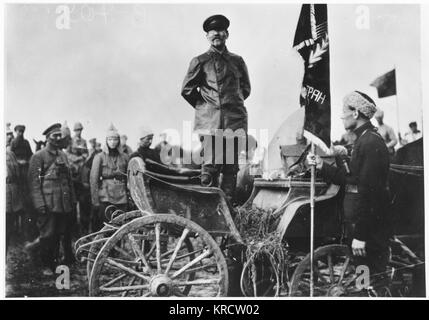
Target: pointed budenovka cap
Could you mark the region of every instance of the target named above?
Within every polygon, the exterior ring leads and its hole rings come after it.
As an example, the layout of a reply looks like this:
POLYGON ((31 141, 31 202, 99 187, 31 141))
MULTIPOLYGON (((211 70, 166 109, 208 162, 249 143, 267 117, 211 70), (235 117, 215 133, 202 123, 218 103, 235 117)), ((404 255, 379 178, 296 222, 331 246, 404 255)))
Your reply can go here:
POLYGON ((113 124, 114 123, 111 123, 108 128, 106 133, 106 137, 118 137, 119 139, 119 135, 118 131, 113 124))
POLYGON ((79 130, 83 130, 83 126, 80 122, 76 122, 74 125, 74 126, 73 130, 75 131, 79 130))

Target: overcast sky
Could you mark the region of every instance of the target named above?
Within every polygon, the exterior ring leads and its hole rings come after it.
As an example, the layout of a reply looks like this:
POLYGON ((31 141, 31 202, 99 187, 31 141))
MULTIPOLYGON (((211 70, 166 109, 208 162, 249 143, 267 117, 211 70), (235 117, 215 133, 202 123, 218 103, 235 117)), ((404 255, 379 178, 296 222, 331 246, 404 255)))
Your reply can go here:
MULTIPOLYGON (((227 44, 229 50, 242 56, 248 66, 253 91, 246 102, 249 115, 249 128, 268 129, 271 137, 288 116, 298 108, 300 88, 303 72, 302 59, 291 47, 301 5, 294 4, 200 4, 68 5, 72 12, 70 29, 62 30, 56 27, 56 5, 7 5, 6 13, 6 90, 5 121, 15 124, 22 123, 27 126, 26 138, 42 138, 41 132, 52 123, 67 121, 71 127, 75 121, 81 121, 84 127, 83 136, 88 139, 94 137, 104 140, 106 129, 111 122, 130 138, 129 144, 134 148, 137 142, 137 130, 140 125, 149 125, 157 132, 170 128, 182 131, 183 121, 193 121, 193 109, 180 95, 181 85, 191 58, 206 51, 208 44, 201 26, 205 18, 213 14, 222 13, 231 20, 230 37, 227 44)), ((377 77, 397 66, 399 115, 401 132, 407 131, 409 122, 415 120, 421 125, 420 13, 418 5, 384 5, 369 5, 369 29, 360 29, 356 27, 357 5, 328 5, 328 17, 331 61, 332 139, 336 140, 344 130, 339 117, 342 96, 355 89, 368 92, 385 112, 386 122, 397 130, 396 97, 376 99, 376 90, 368 85, 377 77)))

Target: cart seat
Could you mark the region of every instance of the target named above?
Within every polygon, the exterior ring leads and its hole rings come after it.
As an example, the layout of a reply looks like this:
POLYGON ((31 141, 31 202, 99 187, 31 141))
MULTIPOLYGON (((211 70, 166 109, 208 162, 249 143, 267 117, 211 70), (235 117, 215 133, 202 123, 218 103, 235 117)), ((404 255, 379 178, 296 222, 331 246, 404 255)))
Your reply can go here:
POLYGON ((182 168, 164 165, 146 158, 145 166, 146 164, 146 171, 148 175, 164 180, 172 182, 181 183, 195 183, 200 184, 200 180, 201 170, 199 169, 182 168))

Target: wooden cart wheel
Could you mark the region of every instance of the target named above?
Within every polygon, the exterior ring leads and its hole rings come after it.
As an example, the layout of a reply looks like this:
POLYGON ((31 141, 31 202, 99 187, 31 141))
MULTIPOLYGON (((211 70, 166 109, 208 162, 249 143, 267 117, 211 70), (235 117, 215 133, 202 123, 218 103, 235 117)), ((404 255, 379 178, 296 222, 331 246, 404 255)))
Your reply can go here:
MULTIPOLYGON (((94 243, 90 246, 89 251, 87 257, 87 267, 86 265, 87 273, 87 278, 89 282, 91 271, 92 271, 93 263, 95 260, 98 253, 102 247, 105 242, 106 241, 102 241, 103 237, 105 239, 113 235, 116 230, 111 230, 111 228, 106 226, 102 226, 104 227, 99 231, 105 231, 105 232, 98 234, 93 240, 94 243)), ((135 211, 126 212, 116 217, 111 221, 112 225, 121 226, 127 223, 136 218, 142 217, 147 214, 139 210, 133 210, 135 211)))
POLYGON ((216 242, 205 230, 195 223, 185 218, 169 214, 157 214, 136 219, 121 227, 103 246, 96 258, 91 274, 89 290, 90 296, 156 296, 160 297, 169 296, 226 296, 228 285, 228 271, 225 257, 216 242), (186 243, 191 243, 193 251, 189 253, 189 247, 186 243))
MULTIPOLYGON (((355 288, 356 272, 355 267, 352 262, 352 255, 349 247, 345 245, 326 245, 315 250, 314 255, 313 280, 314 278, 314 296, 347 296, 359 294, 359 290, 355 288)), ((296 268, 291 281, 289 296, 310 296, 310 255, 307 255, 296 268)))

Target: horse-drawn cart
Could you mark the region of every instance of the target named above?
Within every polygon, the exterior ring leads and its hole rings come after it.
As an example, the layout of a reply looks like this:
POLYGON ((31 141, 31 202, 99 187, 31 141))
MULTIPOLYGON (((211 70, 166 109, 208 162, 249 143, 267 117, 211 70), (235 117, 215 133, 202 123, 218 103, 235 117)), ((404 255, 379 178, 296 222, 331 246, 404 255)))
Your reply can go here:
MULTIPOLYGON (((76 254, 79 259, 86 261, 89 285, 89 295, 94 296, 239 296, 308 296, 310 284, 309 236, 310 232, 310 211, 309 206, 310 180, 305 178, 293 178, 272 180, 255 179, 253 191, 247 202, 237 210, 228 203, 222 190, 218 188, 200 186, 198 170, 182 170, 180 174, 176 172, 158 172, 147 170, 141 158, 132 158, 128 167, 128 187, 137 209, 130 212, 112 211, 110 222, 105 224, 102 230, 79 239, 76 243, 76 254), (259 237, 247 238, 246 225, 242 221, 256 220, 259 237), (259 215, 265 215, 266 219, 254 220, 259 215)), ((342 242, 342 191, 339 186, 332 185, 316 180, 316 194, 314 272, 314 295, 333 296, 362 295, 362 291, 355 283, 358 276, 349 247, 342 242)), ((401 243, 398 247, 403 258, 402 267, 410 268, 422 261, 401 243)))

